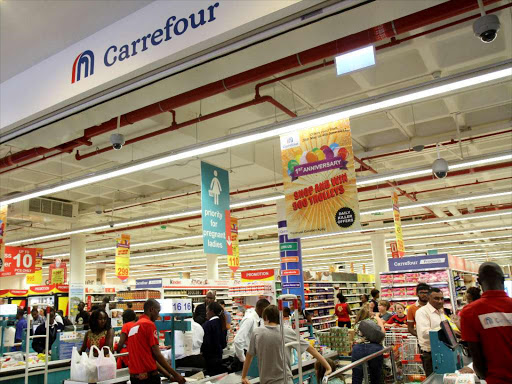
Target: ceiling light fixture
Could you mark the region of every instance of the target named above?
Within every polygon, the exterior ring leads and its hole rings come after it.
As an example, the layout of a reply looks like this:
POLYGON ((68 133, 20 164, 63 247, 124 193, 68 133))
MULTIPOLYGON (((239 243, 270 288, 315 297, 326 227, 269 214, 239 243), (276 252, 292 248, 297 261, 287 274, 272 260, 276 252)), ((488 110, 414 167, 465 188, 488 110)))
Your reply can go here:
POLYGON ((251 143, 312 127, 336 121, 343 118, 353 117, 418 101, 512 76, 512 59, 499 63, 447 77, 433 80, 429 82, 345 105, 291 119, 283 122, 225 136, 171 151, 164 154, 160 154, 109 169, 88 174, 80 177, 7 197, 0 201, 0 205, 7 205, 37 197, 56 193, 141 171, 208 154, 239 145, 251 143))

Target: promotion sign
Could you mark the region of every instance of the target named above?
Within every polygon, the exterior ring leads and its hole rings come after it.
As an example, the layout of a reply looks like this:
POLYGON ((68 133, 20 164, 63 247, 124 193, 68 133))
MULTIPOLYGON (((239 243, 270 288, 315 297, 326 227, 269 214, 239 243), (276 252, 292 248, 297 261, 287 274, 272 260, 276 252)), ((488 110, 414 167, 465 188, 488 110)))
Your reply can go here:
POLYGON ((233 255, 231 233, 230 210, 229 177, 228 171, 201 161, 201 200, 203 239, 203 249, 205 254, 233 255))
POLYGON ((36 265, 36 248, 28 248, 5 246, 4 263, 4 268, 3 272, 0 272, 0 277, 11 276, 21 274, 34 273, 36 265))
POLYGON ((0 206, 0 272, 4 271, 5 263, 4 259, 5 257, 5 237, 4 239, 6 229, 7 217, 7 206, 0 206))
POLYGON ((55 263, 51 264, 49 267, 49 276, 50 284, 64 284, 67 280, 67 266, 66 264, 61 262, 58 258, 55 263))
POLYGON ((397 243, 395 242, 390 242, 390 251, 391 249, 392 258, 398 258, 400 257, 398 251, 397 243))
POLYGON ((39 248, 36 249, 35 271, 34 273, 30 273, 26 275, 26 284, 29 285, 37 285, 42 284, 43 280, 42 270, 43 262, 43 249, 39 248))
POLYGON ((349 120, 344 119, 335 122, 281 136, 281 150, 286 208, 286 219, 290 238, 299 238, 303 236, 340 232, 347 230, 356 230, 360 228, 360 221, 354 162, 349 120))
POLYGON ((273 269, 266 269, 262 270, 257 270, 243 271, 241 272, 241 276, 242 282, 266 281, 273 281, 274 279, 274 274, 275 274, 273 269))
POLYGON ((130 235, 122 234, 120 239, 119 237, 116 242, 115 263, 115 272, 116 276, 121 280, 126 280, 129 276, 130 252, 130 235))
POLYGON ((231 219, 231 230, 232 250, 232 254, 230 257, 228 254, 228 266, 234 273, 240 266, 239 251, 238 228, 238 219, 233 217, 231 219))
POLYGON ((398 194, 394 191, 392 197, 393 213, 395 228, 395 233, 396 239, 397 253, 398 257, 404 257, 405 253, 405 249, 404 245, 402 229, 401 222, 399 205, 398 198, 398 194))

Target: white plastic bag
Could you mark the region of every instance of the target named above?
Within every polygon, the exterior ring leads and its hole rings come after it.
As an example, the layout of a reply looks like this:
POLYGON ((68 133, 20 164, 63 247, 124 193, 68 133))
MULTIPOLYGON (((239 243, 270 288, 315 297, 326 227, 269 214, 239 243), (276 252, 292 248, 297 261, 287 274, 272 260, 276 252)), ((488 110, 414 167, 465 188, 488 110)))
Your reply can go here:
POLYGON ((98 347, 97 347, 93 345, 90 349, 86 365, 89 378, 88 382, 91 383, 96 383, 98 380, 98 374, 97 365, 99 357, 99 356, 101 352, 98 347), (96 350, 98 355, 98 357, 94 357, 94 350, 96 350))
POLYGON ((111 380, 116 378, 116 374, 117 366, 116 361, 113 355, 106 346, 99 354, 97 362, 97 369, 98 381, 111 380), (109 353, 108 358, 105 353, 106 349, 109 353))
POLYGON ((96 364, 90 360, 86 353, 82 353, 82 355, 80 355, 76 347, 74 347, 72 352, 71 367, 71 371, 70 380, 87 383, 93 382, 97 382, 97 373, 96 364))

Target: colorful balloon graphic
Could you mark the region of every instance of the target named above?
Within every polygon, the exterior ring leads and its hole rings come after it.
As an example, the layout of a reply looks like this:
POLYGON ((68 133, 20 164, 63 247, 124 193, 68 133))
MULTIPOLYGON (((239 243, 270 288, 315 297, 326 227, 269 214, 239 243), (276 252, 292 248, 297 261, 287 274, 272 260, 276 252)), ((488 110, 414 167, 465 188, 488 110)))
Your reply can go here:
POLYGON ((332 150, 329 146, 325 146, 325 145, 321 147, 321 149, 324 153, 326 159, 330 159, 334 157, 334 154, 332 150))
POLYGON ((316 154, 312 152, 308 152, 306 155, 306 159, 308 163, 318 162, 318 158, 316 154))
POLYGON ((293 172, 295 167, 299 165, 299 161, 298 163, 297 161, 293 159, 288 162, 288 170, 291 172, 293 172))

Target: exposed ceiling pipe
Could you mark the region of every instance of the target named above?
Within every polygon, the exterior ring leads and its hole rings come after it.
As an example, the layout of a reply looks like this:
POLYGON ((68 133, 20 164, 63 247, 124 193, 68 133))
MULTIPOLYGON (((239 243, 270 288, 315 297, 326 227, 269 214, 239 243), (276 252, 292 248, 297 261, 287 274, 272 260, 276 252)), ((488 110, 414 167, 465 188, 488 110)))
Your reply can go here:
MULTIPOLYGON (((123 127, 160 114, 221 93, 233 89, 265 79, 279 73, 316 62, 346 52, 412 31, 416 29, 460 15, 478 8, 478 4, 471 0, 452 0, 415 13, 307 50, 252 69, 180 94, 125 114, 120 117, 120 126, 123 127)), ((18 152, 0 159, 0 169, 9 167, 53 152, 68 153, 83 145, 93 145, 89 139, 117 129, 117 116, 108 121, 96 126, 85 129, 82 137, 67 142, 52 148, 38 147, 18 152)), ((492 4, 500 0, 485 0, 485 5, 492 4)))

